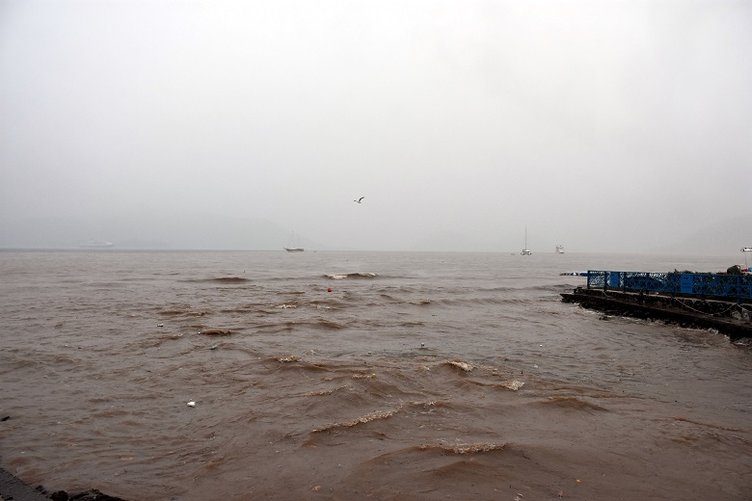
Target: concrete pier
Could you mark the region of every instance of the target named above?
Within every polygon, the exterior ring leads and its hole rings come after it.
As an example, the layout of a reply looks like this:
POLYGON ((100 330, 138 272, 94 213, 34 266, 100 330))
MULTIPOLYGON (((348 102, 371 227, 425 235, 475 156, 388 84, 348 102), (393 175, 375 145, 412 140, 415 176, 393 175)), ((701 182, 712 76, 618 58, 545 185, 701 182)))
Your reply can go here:
POLYGON ((713 328, 733 339, 744 338, 752 338, 752 303, 741 301, 730 301, 685 295, 679 296, 666 294, 582 288, 578 287, 571 293, 561 294, 563 301, 579 304, 584 307, 613 314, 652 319, 659 319, 690 327, 713 328))

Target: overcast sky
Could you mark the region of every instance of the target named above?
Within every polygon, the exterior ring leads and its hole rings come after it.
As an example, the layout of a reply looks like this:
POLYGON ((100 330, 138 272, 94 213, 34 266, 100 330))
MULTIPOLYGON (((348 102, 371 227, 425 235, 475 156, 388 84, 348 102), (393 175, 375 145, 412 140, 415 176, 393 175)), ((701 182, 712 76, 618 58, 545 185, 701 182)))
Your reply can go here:
MULTIPOLYGON (((122 218, 193 217, 199 214, 270 221, 325 248, 520 250, 527 225, 531 248, 551 251, 557 242, 572 250, 645 250, 741 215, 752 222, 752 1, 469 0, 293 0, 245 1, 207 0, 0 0, 0 215, 6 224, 28 224, 35 218, 122 218)), ((738 246, 752 244, 750 230, 744 227, 738 246)), ((117 234, 96 237, 117 241, 117 234)))

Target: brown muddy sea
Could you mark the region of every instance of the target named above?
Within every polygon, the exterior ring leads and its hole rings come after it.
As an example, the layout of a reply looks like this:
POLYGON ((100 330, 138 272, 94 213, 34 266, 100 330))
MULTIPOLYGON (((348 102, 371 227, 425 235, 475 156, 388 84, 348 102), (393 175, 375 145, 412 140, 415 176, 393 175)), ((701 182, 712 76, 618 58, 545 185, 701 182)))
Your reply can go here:
POLYGON ((595 269, 642 271, 723 271, 739 259, 570 254, 372 253, 322 252, 0 252, 0 419, 0 465, 30 484, 71 491, 93 488, 131 500, 291 499, 696 500, 752 500, 752 351, 715 332, 600 314, 561 302, 559 294, 584 283, 584 278, 558 275, 562 272, 595 269))

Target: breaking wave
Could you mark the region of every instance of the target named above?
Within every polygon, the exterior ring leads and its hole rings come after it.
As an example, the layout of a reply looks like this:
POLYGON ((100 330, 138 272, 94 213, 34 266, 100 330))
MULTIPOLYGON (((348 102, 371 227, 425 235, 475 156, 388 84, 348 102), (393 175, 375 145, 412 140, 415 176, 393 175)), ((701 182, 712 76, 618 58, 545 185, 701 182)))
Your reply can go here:
POLYGON ((340 428, 351 428, 363 424, 378 420, 384 420, 389 418, 396 414, 401 408, 379 411, 374 411, 362 416, 352 419, 346 421, 338 422, 319 428, 315 428, 311 431, 314 433, 318 433, 330 431, 340 428))
POLYGON ((352 272, 354 273, 340 274, 326 274, 322 277, 333 280, 356 279, 372 279, 378 276, 376 273, 368 272, 352 272))
POLYGON ((472 364, 459 360, 454 360, 445 362, 444 361, 444 365, 454 369, 458 369, 465 372, 471 372, 476 368, 472 364))
POLYGON ((228 336, 232 334, 231 330, 215 328, 207 328, 199 331, 198 333, 202 335, 209 336, 228 336))
POLYGON ((162 310, 158 312, 160 315, 167 316, 175 316, 196 317, 200 317, 208 314, 211 312, 204 310, 200 310, 194 309, 189 306, 179 306, 171 308, 162 310))
POLYGON ((246 278, 234 276, 229 276, 225 277, 217 277, 198 279, 191 279, 185 280, 186 282, 201 283, 224 283, 222 284, 243 283, 250 282, 251 280, 246 278))
POLYGON ((440 444, 423 444, 416 446, 416 450, 423 451, 437 451, 446 454, 450 454, 463 455, 483 453, 502 450, 506 448, 506 444, 504 443, 499 444, 495 443, 476 443, 451 445, 438 443, 440 444))
POLYGON ((588 412, 597 411, 607 411, 607 409, 598 405, 594 404, 573 396, 553 396, 539 402, 539 404, 548 407, 553 407, 571 410, 579 410, 588 412))

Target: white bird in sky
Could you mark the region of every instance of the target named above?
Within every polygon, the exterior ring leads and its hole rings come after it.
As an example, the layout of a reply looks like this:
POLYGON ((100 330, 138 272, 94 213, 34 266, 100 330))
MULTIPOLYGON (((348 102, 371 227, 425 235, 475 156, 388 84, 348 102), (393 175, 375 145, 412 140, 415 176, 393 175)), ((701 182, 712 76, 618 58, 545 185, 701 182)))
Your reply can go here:
POLYGON ((361 204, 363 199, 366 197, 362 196, 357 199, 353 200, 356 203, 361 204))

